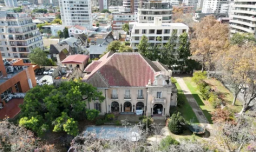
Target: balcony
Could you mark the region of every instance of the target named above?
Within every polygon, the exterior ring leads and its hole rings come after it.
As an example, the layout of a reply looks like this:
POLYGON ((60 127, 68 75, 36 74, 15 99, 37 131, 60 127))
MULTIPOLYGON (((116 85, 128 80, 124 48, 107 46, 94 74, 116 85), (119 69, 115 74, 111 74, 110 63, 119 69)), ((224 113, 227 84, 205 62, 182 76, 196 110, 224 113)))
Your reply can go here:
POLYGON ((118 95, 116 94, 111 94, 111 99, 118 99, 118 95))
POLYGON ((162 97, 160 98, 156 98, 156 96, 152 102, 153 103, 161 103, 165 104, 166 102, 166 98, 162 97))
POLYGON ((131 99, 131 96, 129 95, 124 95, 124 99, 131 99))
POLYGON ((138 94, 137 99, 144 99, 144 96, 143 95, 139 95, 138 94))

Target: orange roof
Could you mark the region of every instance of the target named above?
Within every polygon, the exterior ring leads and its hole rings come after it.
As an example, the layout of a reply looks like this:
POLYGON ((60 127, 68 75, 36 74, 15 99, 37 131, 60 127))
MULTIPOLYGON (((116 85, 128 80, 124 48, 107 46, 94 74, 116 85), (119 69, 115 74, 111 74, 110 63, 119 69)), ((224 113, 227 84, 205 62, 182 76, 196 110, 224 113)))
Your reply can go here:
POLYGON ((79 29, 80 30, 88 30, 84 27, 79 25, 75 25, 69 28, 73 28, 72 27, 79 29))
POLYGON ((71 55, 66 57, 62 62, 63 63, 82 63, 87 62, 85 61, 89 59, 89 56, 87 55, 77 54, 75 55, 71 55))

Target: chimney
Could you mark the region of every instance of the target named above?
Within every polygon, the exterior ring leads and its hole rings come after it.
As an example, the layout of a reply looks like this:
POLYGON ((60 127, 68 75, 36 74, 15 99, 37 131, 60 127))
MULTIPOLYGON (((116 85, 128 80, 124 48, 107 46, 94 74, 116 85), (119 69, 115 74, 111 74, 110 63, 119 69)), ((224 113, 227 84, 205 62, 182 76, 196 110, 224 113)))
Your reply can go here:
POLYGON ((6 70, 4 64, 1 53, 0 54, 0 71, 2 75, 3 76, 0 75, 1 78, 2 76, 5 77, 7 76, 6 70))
POLYGON ((162 17, 154 17, 154 24, 157 26, 161 26, 162 24, 162 17))

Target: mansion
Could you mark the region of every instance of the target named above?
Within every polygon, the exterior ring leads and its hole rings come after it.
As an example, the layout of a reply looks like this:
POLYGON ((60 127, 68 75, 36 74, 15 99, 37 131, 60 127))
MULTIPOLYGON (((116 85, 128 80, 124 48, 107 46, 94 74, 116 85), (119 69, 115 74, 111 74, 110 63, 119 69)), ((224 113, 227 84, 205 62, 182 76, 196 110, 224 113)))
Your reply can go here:
POLYGON ((138 52, 115 53, 109 52, 98 60, 91 63, 84 70, 85 74, 83 78, 83 81, 97 87, 98 90, 102 92, 106 99, 101 103, 97 102, 91 102, 87 107, 91 109, 96 109, 100 111, 100 114, 111 113, 117 113, 132 114, 152 116, 169 116, 171 106, 177 106, 177 88, 170 82, 171 72, 166 67, 157 61, 152 61, 144 57, 138 52))

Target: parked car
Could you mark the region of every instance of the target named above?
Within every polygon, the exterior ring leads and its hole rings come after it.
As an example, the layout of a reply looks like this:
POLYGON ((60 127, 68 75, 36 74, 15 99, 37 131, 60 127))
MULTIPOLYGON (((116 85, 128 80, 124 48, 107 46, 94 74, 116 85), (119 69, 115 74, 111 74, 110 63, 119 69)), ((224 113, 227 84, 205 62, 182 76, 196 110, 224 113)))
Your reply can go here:
POLYGON ((55 69, 50 69, 48 73, 50 75, 52 75, 55 69))
POLYGON ((43 73, 45 69, 43 68, 39 68, 41 69, 36 69, 35 72, 36 75, 43 75, 43 73))
POLYGON ((43 73, 44 75, 48 75, 49 74, 49 70, 45 70, 43 73))

